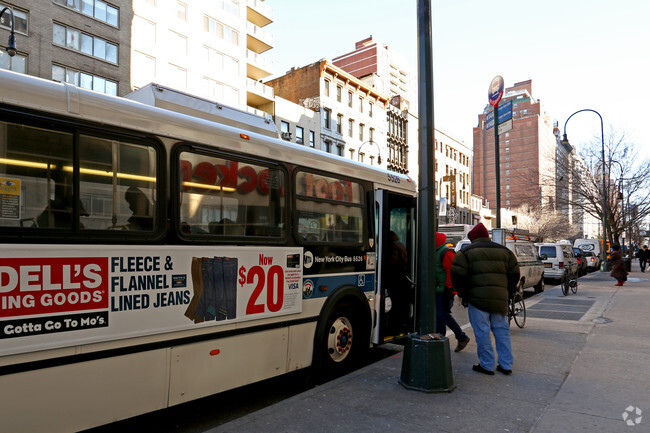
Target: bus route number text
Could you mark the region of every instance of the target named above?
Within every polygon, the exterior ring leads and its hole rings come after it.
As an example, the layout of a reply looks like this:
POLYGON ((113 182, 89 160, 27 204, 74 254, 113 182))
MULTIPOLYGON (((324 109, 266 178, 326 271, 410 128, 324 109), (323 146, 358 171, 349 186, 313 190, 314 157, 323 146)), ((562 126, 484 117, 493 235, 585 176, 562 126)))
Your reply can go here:
POLYGON ((392 174, 387 174, 387 179, 390 183, 391 182, 399 184, 400 182, 400 178, 392 174))

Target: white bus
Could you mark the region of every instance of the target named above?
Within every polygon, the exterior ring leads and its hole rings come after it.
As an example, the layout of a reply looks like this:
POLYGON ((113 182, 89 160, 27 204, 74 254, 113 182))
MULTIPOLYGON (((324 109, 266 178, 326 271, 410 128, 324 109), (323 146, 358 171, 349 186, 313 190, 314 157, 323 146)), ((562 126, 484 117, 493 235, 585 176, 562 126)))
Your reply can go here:
POLYGON ((416 186, 409 177, 376 169, 240 127, 241 123, 216 122, 149 105, 7 71, 0 71, 0 372, 0 432, 78 431, 160 409, 310 366, 322 374, 350 368, 369 347, 414 330, 413 286, 403 285, 410 298, 405 321, 390 321, 397 308, 387 295, 395 281, 387 240, 396 234, 408 251, 407 279, 414 276, 416 186))

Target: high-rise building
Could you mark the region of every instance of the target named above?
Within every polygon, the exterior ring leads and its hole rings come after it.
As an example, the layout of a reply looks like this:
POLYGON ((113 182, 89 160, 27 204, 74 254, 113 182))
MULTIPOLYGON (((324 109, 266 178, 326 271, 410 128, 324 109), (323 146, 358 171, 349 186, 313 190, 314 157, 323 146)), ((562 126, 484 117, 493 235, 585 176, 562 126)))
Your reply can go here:
MULTIPOLYGON (((0 56, 0 67, 105 93, 121 96, 152 82, 268 117, 273 113, 274 89, 262 84, 261 80, 272 74, 273 64, 265 52, 273 48, 273 37, 264 27, 273 21, 273 10, 262 0, 219 0, 210 2, 199 0, 115 0, 108 2, 101 0, 16 0, 0 2, 0 6, 13 7, 18 54, 11 59, 4 51, 0 56)), ((4 13, 0 22, 0 38, 8 37, 9 15, 4 13)))
MULTIPOLYGON (((553 122, 543 110, 539 99, 533 98, 532 79, 515 84, 506 90, 500 105, 507 101, 512 100, 513 129, 500 135, 499 142, 500 198, 502 208, 515 208, 523 204, 555 207, 556 181, 556 138, 553 132, 553 122)), ((487 199, 492 205, 496 205, 496 181, 494 128, 486 130, 486 115, 492 108, 488 105, 479 116, 478 126, 473 128, 473 192, 487 199)))

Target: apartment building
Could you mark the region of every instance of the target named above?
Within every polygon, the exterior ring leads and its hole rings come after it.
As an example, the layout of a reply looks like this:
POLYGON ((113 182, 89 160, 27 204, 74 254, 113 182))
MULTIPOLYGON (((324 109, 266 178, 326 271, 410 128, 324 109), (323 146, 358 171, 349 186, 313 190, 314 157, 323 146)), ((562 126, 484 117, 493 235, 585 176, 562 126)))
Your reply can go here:
POLYGON ((394 50, 390 49, 388 45, 380 43, 371 36, 355 43, 354 51, 333 58, 332 63, 367 84, 380 93, 386 94, 391 98, 387 118, 389 135, 387 139, 388 153, 387 168, 392 171, 409 174, 417 179, 418 173, 418 125, 416 113, 417 91, 416 85, 417 81, 410 67, 404 58, 394 50))
POLYGON ((386 112, 389 98, 326 60, 321 60, 312 64, 298 68, 293 68, 284 75, 265 83, 274 88, 276 95, 296 104, 300 104, 319 114, 320 133, 314 144, 314 148, 364 163, 386 167, 387 149, 387 131, 386 112))
POLYGON ((484 216, 481 212, 481 205, 476 203, 476 198, 472 199, 472 183, 471 179, 472 163, 472 149, 460 141, 437 129, 435 135, 435 159, 436 163, 434 179, 436 196, 441 216, 440 223, 474 224, 478 221, 477 217, 484 216))
MULTIPOLYGON (((539 99, 533 97, 532 80, 526 80, 506 89, 501 104, 512 99, 513 128, 499 136, 500 199, 502 208, 515 208, 523 204, 530 204, 536 206, 554 206, 556 190, 556 153, 557 149, 556 138, 553 132, 553 123, 549 116, 544 113, 539 99)), ((473 128, 473 193, 484 197, 491 203, 496 204, 495 142, 493 129, 485 130, 486 116, 491 109, 488 105, 478 117, 478 126, 473 128)))
MULTIPOLYGON (((121 96, 152 82, 268 117, 273 113, 274 90, 259 81, 272 74, 273 64, 266 53, 273 47, 273 36, 264 28, 273 21, 273 10, 263 0, 219 0, 208 2, 200 0, 116 0, 108 2, 101 0, 17 0, 10 2, 0 2, 0 6, 13 8, 16 24, 17 55, 11 59, 4 52, 0 57, 0 67, 48 79, 65 82, 100 92, 121 96)), ((8 31, 9 18, 5 15, 0 23, 0 37, 8 31)))

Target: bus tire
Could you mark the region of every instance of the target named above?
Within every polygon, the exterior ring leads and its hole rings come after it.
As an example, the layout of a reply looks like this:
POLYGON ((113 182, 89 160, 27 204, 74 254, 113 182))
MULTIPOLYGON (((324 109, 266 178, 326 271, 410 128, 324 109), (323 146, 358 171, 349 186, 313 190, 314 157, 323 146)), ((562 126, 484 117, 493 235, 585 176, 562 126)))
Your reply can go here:
POLYGON ((332 376, 343 374, 358 366, 368 348, 369 331, 354 311, 350 304, 344 302, 335 306, 327 316, 317 337, 314 358, 314 365, 318 379, 327 379, 332 376))

